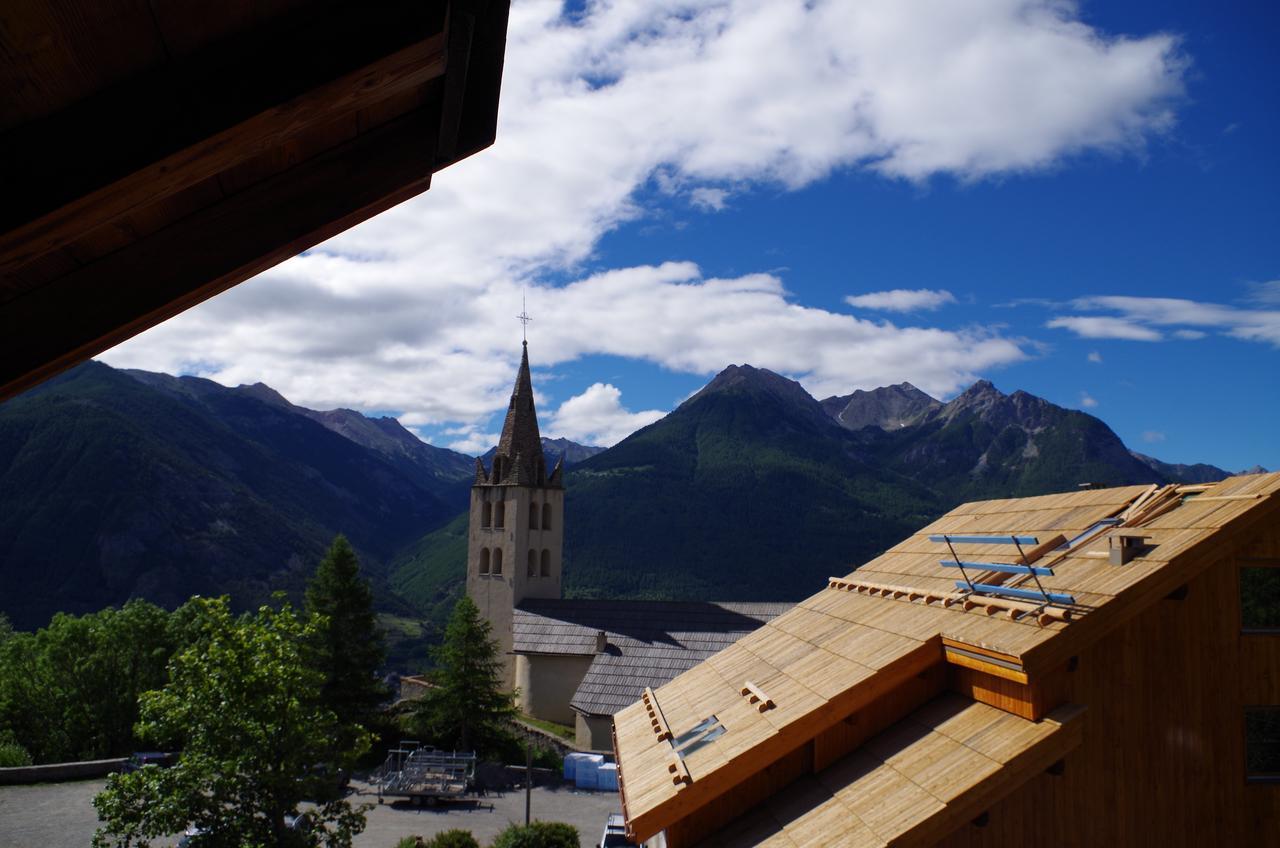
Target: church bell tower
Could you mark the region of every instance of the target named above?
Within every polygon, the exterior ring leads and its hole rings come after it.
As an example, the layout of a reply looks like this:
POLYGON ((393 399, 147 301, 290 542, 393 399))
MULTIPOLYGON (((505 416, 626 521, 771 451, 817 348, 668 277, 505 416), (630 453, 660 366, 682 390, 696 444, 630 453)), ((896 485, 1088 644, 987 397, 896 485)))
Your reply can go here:
POLYGON ((479 457, 476 461, 476 479, 471 490, 466 592, 492 626, 504 666, 507 687, 514 686, 513 628, 514 608, 526 598, 561 598, 563 528, 564 524, 563 457, 549 474, 546 469, 534 404, 526 342, 496 454, 488 471, 479 457))

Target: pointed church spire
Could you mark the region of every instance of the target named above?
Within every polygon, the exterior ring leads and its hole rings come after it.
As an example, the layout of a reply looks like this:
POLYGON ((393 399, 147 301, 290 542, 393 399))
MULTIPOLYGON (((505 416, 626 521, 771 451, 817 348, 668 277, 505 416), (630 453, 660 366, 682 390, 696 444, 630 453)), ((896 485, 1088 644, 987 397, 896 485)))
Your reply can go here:
POLYGON ((543 456, 531 382, 526 341, 523 345, 522 358, 494 461, 492 482, 541 486, 546 484, 545 462, 543 456))

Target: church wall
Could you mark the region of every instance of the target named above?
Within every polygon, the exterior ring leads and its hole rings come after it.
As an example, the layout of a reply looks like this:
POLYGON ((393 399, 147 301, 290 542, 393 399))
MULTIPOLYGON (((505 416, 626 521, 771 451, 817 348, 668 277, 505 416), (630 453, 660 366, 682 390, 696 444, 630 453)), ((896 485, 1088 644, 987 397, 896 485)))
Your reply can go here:
POLYGON ((519 703, 521 711, 534 717, 575 727, 575 712, 569 705, 574 694, 588 671, 594 656, 556 655, 528 655, 520 654, 515 657, 516 685, 519 690, 519 703))
POLYGON ((612 716, 588 715, 578 712, 576 716, 575 728, 576 734, 576 745, 579 750, 613 754, 612 725, 612 716))

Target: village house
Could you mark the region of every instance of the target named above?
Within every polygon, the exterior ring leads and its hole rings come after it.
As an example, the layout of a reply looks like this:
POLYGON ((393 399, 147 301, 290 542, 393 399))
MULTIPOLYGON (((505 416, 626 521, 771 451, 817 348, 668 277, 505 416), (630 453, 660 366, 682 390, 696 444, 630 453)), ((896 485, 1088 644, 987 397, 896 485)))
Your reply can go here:
POLYGON ((965 504, 669 682, 650 689, 615 717, 615 744, 627 833, 647 846, 919 846, 1280 845, 1280 618, 1274 587, 1280 559, 1280 473, 1234 477, 1215 484, 1128 487, 965 504))

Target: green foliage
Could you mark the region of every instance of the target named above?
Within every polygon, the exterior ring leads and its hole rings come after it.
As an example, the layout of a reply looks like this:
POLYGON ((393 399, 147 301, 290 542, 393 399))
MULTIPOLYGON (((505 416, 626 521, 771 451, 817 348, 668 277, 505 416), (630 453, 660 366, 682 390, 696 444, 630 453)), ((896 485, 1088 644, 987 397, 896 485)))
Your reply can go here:
POLYGON ((12 767, 27 766, 32 764, 32 759, 25 747, 20 744, 11 730, 2 730, 0 734, 0 767, 12 767))
POLYGON ((478 841, 469 831, 461 829, 451 829, 440 833, 425 842, 423 848, 480 848, 478 841))
POLYGON ((0 727, 9 729, 37 763, 123 756, 138 747, 133 728, 138 718, 138 698, 142 692, 162 686, 166 678, 166 666, 177 644, 169 614, 148 602, 133 600, 118 610, 109 608, 86 616, 56 615, 48 626, 34 633, 15 633, 0 642, 0 727))
POLYGON ((535 821, 526 826, 513 824, 501 832, 492 844, 492 848, 576 848, 580 844, 577 829, 571 825, 564 823, 535 821))
POLYGON ((365 741, 358 728, 346 727, 319 701, 324 675, 306 665, 307 646, 318 637, 321 621, 302 617, 288 606, 278 611, 263 606, 256 614, 233 618, 226 598, 191 600, 187 625, 198 637, 169 662, 169 681, 163 689, 142 694, 139 730, 144 739, 180 739, 183 752, 176 765, 167 769, 149 768, 113 776, 93 802, 104 825, 95 836, 94 846, 147 846, 150 840, 196 825, 203 833, 197 844, 204 846, 283 846, 306 845, 349 846, 353 835, 364 830, 364 814, 340 798, 327 800, 311 811, 312 827, 307 833, 287 829, 286 820, 302 800, 323 795, 341 763, 358 754, 365 741), (348 750, 334 750, 336 739, 355 739, 348 750))
POLYGON ((360 574, 360 564, 352 547, 344 536, 338 534, 305 591, 308 614, 322 616, 313 664, 325 674, 321 699, 335 714, 341 724, 369 726, 376 718, 379 706, 389 693, 376 676, 385 656, 382 638, 375 622, 372 590, 360 574))
POLYGON ((433 685, 415 705, 414 715, 421 733, 440 747, 461 750, 475 750, 484 756, 500 745, 516 712, 512 693, 502 691, 502 665, 498 657, 497 643, 491 638, 491 627, 468 596, 463 596, 456 604, 446 629, 443 643, 432 651, 435 668, 430 678, 433 685))

